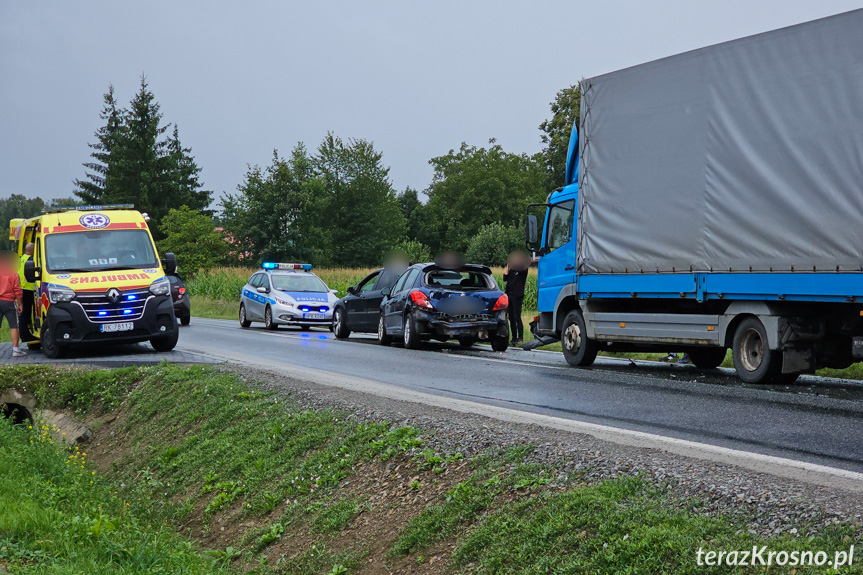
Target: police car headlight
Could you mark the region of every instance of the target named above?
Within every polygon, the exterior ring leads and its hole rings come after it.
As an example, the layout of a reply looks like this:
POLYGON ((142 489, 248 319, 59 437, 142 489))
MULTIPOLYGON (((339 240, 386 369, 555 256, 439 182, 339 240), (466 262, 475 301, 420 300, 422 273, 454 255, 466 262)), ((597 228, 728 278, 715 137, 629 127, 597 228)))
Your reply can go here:
POLYGON ((74 299, 76 295, 74 291, 68 288, 48 286, 48 293, 49 301, 52 303, 68 302, 74 299))
POLYGON ((293 304, 285 300, 275 297, 277 303, 281 305, 290 308, 294 307, 293 306, 293 304))
POLYGON ((154 295, 167 295, 170 291, 170 283, 166 276, 150 284, 149 291, 154 295))

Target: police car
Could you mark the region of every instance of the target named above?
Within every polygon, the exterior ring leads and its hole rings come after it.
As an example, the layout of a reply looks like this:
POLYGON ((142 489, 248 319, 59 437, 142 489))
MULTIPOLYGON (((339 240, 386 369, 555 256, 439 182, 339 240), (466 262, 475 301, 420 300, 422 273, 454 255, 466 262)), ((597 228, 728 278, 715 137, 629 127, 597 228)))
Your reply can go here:
POLYGON ((296 325, 306 329, 314 325, 328 326, 331 330, 332 320, 332 311, 337 300, 336 290, 330 290, 324 282, 311 271, 312 264, 264 262, 261 270, 252 275, 242 289, 239 310, 239 320, 241 327, 246 328, 254 321, 263 322, 267 329, 275 329, 280 325, 296 325))

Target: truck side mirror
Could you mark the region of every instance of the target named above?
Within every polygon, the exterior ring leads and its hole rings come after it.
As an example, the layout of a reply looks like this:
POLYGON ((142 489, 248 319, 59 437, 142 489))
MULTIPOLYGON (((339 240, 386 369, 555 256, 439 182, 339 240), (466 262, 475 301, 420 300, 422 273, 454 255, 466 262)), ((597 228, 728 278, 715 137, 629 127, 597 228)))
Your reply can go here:
POLYGON ((176 259, 175 254, 169 252, 164 254, 164 258, 162 260, 162 266, 166 274, 175 274, 177 267, 177 263, 176 259))
POLYGON ((526 216, 525 234, 525 238, 528 249, 535 250, 538 246, 538 224, 537 217, 531 213, 526 216))
POLYGON ((41 268, 36 266, 32 258, 26 261, 24 265, 24 276, 27 282, 33 283, 38 279, 37 274, 41 275, 41 268))

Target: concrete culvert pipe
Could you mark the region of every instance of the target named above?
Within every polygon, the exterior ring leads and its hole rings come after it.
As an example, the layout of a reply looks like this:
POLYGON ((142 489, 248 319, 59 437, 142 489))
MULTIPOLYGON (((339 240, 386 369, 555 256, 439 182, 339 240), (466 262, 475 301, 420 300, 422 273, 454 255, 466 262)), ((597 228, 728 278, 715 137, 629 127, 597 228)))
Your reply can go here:
POLYGON ((3 403, 0 407, 3 417, 12 419, 13 424, 22 424, 27 423, 32 424, 33 420, 31 413, 25 406, 15 403, 3 403))

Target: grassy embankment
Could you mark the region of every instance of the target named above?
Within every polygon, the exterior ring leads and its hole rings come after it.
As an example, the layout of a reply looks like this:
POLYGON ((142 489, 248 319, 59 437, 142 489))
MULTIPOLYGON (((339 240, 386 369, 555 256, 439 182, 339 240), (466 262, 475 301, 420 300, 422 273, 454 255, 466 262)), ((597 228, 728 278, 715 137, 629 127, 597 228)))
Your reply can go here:
POLYGON ((225 564, 253 573, 344 574, 363 568, 369 572, 472 573, 727 573, 727 568, 696 567, 695 551, 744 549, 763 544, 778 550, 844 550, 853 542, 860 526, 835 525, 820 533, 807 533, 808 525, 796 525, 801 535, 766 538, 748 534, 746 515, 710 516, 696 499, 676 499, 671 490, 636 474, 589 485, 580 473, 562 477, 557 469, 524 462, 530 446, 488 451, 466 460, 459 452, 436 452, 420 430, 357 420, 332 410, 311 410, 242 383, 235 375, 207 368, 162 366, 111 371, 61 371, 44 368, 0 368, 0 391, 25 380, 43 405, 66 408, 87 419, 95 434, 86 450, 69 452, 49 441, 44 429, 29 429, 0 419, 0 565, 15 573, 212 573, 225 564))

